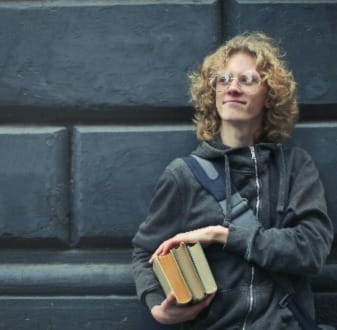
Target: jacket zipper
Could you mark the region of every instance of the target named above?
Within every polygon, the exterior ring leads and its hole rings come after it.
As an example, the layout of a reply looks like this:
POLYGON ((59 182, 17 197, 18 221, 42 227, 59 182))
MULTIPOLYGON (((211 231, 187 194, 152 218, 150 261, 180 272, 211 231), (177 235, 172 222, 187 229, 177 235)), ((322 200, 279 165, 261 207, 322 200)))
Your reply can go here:
MULTIPOLYGON (((255 210, 256 217, 258 217, 259 213, 260 203, 260 186, 258 174, 257 158, 256 157, 255 150, 254 146, 250 146, 251 156, 254 162, 255 172, 256 190, 257 196, 255 210)), ((252 311, 254 302, 254 284, 255 270, 254 266, 251 266, 251 276, 249 290, 249 306, 248 311, 244 320, 242 330, 246 330, 248 318, 252 311)))
POLYGON ((253 308, 254 298, 253 290, 254 288, 254 280, 255 270, 254 266, 251 266, 251 277, 249 289, 249 306, 243 325, 242 330, 246 330, 248 318, 249 317, 251 313, 253 308))
POLYGON ((257 158, 256 157, 255 150, 254 146, 251 146, 250 149, 253 161, 254 161, 255 173, 256 188, 257 196, 256 205, 256 209, 255 214, 258 219, 259 214, 260 202, 260 186, 258 174, 257 158))

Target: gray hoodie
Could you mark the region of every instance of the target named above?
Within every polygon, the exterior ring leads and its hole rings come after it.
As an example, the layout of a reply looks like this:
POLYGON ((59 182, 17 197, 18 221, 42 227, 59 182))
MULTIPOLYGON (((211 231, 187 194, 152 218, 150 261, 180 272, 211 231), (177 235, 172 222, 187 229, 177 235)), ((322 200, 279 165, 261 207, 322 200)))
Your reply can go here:
MULTIPOLYGON (((195 320, 181 325, 187 329, 273 329, 300 329, 299 325, 289 309, 278 304, 285 294, 273 279, 276 275, 290 282, 296 293, 299 304, 314 318, 313 297, 307 277, 320 271, 330 250, 333 237, 333 228, 327 212, 323 188, 316 168, 310 156, 300 148, 286 148, 281 144, 262 143, 251 147, 228 148, 216 140, 209 143, 204 141, 193 153, 209 160, 223 158, 228 197, 235 186, 243 198, 246 198, 258 221, 258 226, 252 218, 252 227, 239 227, 229 213, 225 216, 217 200, 201 187, 184 161, 179 158, 170 163, 160 177, 147 219, 141 225, 133 240, 133 268, 137 293, 143 303, 150 308, 161 303, 165 296, 148 263, 149 258, 157 247, 165 240, 179 233, 211 225, 223 225, 229 228, 228 242, 224 245, 213 243, 204 249, 218 286, 218 291, 210 306, 201 313, 195 320)), ((228 202, 227 209, 232 206, 228 202)))

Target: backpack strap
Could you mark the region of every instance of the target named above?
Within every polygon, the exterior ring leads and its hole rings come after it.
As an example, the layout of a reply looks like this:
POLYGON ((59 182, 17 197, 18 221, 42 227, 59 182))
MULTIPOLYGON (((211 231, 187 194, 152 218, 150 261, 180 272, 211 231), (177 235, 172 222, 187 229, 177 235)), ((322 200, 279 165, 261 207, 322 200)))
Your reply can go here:
MULTIPOLYGON (((223 162, 221 160, 216 160, 210 161, 195 155, 190 155, 183 158, 190 169, 201 186, 215 198, 219 203, 224 214, 227 212, 226 199, 226 181, 223 169, 223 162)), ((240 194, 232 183, 232 191, 234 192, 231 197, 230 195, 232 208, 232 219, 231 223, 241 227, 251 228, 260 224, 250 207, 249 207, 247 199, 242 198, 240 194)))
POLYGON ((225 180, 224 176, 215 166, 215 164, 205 159, 195 155, 190 155, 183 158, 202 187, 212 195, 218 202, 222 201, 226 199, 226 195, 225 180))

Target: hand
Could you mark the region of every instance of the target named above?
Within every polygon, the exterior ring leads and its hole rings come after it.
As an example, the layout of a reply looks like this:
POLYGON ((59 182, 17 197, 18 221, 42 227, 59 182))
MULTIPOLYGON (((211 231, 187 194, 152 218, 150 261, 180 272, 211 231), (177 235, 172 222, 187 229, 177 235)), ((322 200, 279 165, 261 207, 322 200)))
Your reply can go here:
POLYGON ((209 305, 215 296, 215 293, 213 293, 204 300, 194 305, 188 306, 176 306, 175 301, 175 297, 172 291, 160 305, 156 305, 152 307, 151 312, 152 316, 161 324, 174 324, 183 322, 195 319, 200 312, 209 305))
POLYGON ((178 246, 182 242, 188 244, 192 244, 198 242, 206 245, 212 243, 220 243, 225 244, 227 240, 228 232, 228 228, 218 225, 220 226, 210 226, 183 233, 178 234, 167 240, 162 243, 153 254, 148 262, 152 264, 155 256, 164 255, 168 253, 171 248, 178 246))

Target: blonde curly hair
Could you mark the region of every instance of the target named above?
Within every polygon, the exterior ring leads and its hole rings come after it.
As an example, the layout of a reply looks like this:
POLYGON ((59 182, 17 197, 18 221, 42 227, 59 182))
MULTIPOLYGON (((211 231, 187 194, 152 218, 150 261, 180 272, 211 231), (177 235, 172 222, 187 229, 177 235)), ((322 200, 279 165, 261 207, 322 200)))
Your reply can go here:
POLYGON ((232 55, 239 52, 244 52, 252 56, 256 61, 256 68, 267 87, 267 97, 270 101, 271 107, 265 110, 264 114, 262 131, 255 142, 280 142, 290 135, 298 117, 298 107, 296 99, 296 84, 292 74, 287 68, 283 60, 281 59, 284 55, 274 40, 263 33, 257 32, 247 33, 234 37, 204 59, 198 72, 194 72, 189 76, 190 80, 190 88, 191 100, 195 107, 196 111, 194 121, 196 127, 197 139, 205 141, 210 141, 219 133, 221 121, 216 109, 215 100, 215 94, 210 85, 210 78, 220 69, 224 66, 232 55))

